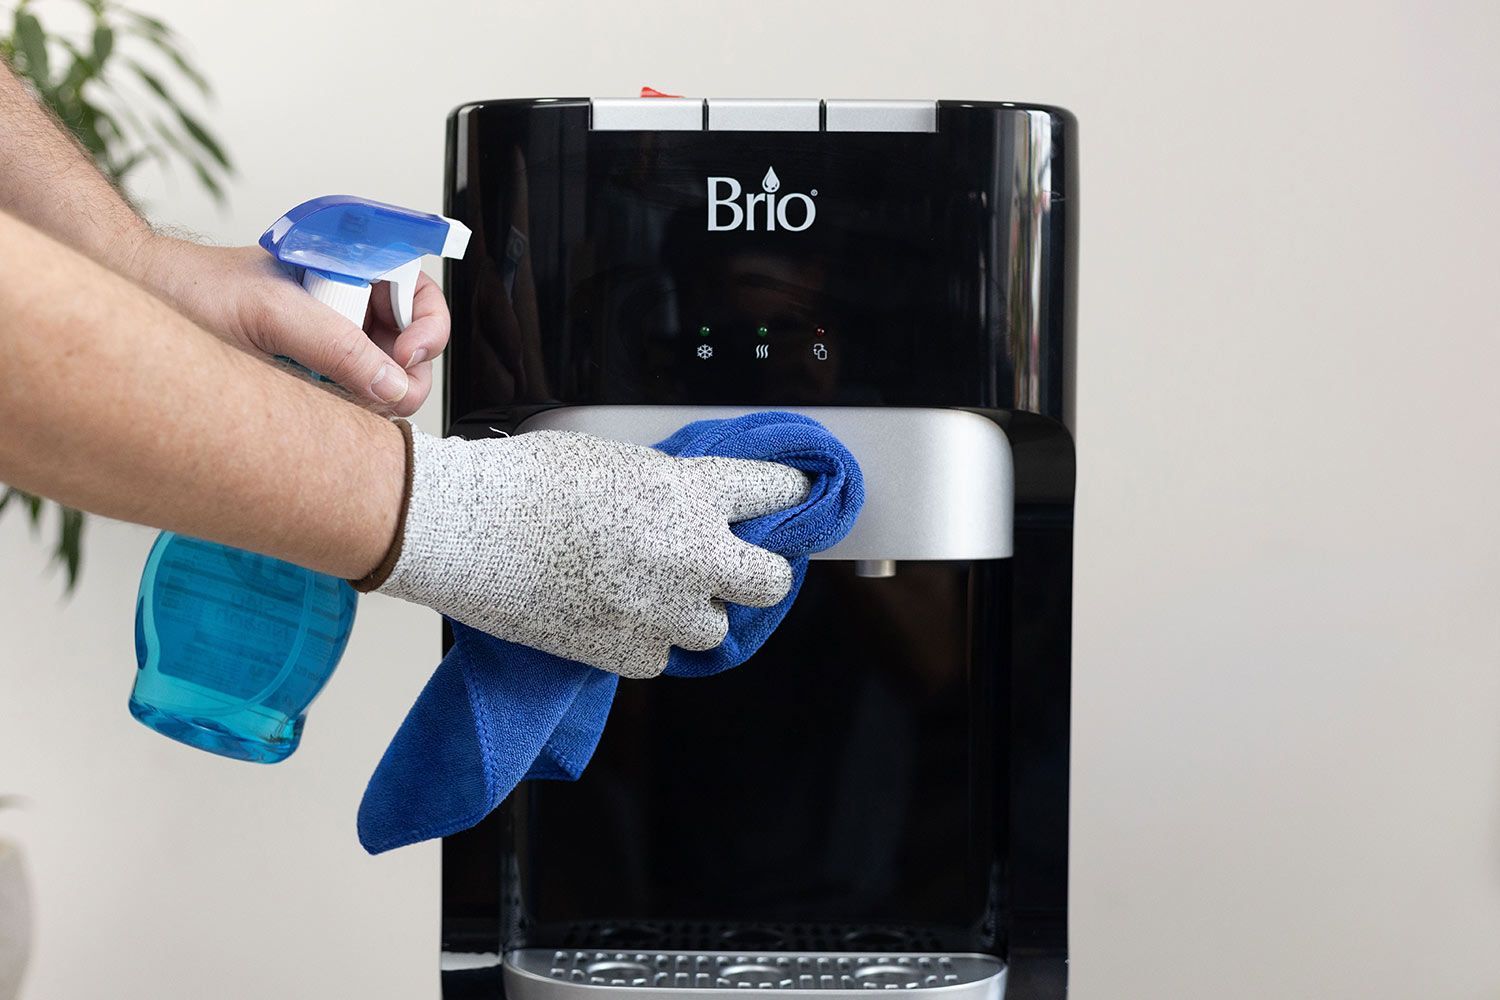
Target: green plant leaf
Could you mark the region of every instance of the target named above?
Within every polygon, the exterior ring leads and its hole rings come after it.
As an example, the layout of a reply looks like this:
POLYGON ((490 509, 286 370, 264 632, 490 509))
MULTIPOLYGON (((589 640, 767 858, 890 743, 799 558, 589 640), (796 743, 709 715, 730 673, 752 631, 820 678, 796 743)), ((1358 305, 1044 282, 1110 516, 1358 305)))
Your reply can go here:
POLYGON ((108 60, 113 50, 115 37, 113 29, 109 25, 101 23, 94 28, 92 40, 94 64, 102 68, 108 60))
POLYGON ((11 487, 7 487, 0 495, 0 513, 3 513, 4 509, 8 506, 12 499, 20 495, 19 491, 11 487))
POLYGON ((181 108, 175 108, 177 115, 186 132, 227 172, 233 170, 230 162, 218 141, 213 137, 203 125, 181 108))
POLYGON ((16 43, 25 57, 26 67, 25 75, 42 90, 50 87, 50 69, 48 57, 46 35, 38 18, 23 7, 18 7, 14 19, 14 30, 16 43))
POLYGON ((42 498, 38 496, 23 493, 22 497, 28 508, 29 520, 33 531, 39 526, 42 512, 42 498))
POLYGON ((75 54, 67 72, 56 89, 61 92, 67 92, 78 94, 86 83, 97 75, 98 69, 91 57, 86 57, 74 50, 75 54))
POLYGON ((74 60, 81 60, 87 62, 92 61, 92 54, 83 52, 71 39, 64 37, 57 37, 52 39, 74 58, 74 60))
POLYGON ((66 573, 66 590, 70 592, 75 588, 81 561, 81 539, 84 522, 84 516, 81 511, 68 507, 60 507, 61 519, 58 542, 53 557, 63 563, 66 573))
POLYGON ((158 19, 135 11, 121 9, 123 13, 132 21, 137 29, 148 37, 172 37, 172 31, 167 25, 158 19))
POLYGON ((153 117, 150 124, 153 130, 163 141, 166 145, 185 159, 192 159, 192 154, 184 145, 181 139, 159 118, 153 117))
POLYGON ((212 89, 210 83, 177 46, 164 36, 151 36, 149 40, 173 63, 180 73, 192 83, 204 97, 212 97, 212 89))
MULTIPOLYGON (((177 134, 158 118, 152 118, 152 124, 156 132, 170 148, 189 164, 205 189, 221 204, 224 196, 221 187, 195 153, 177 134)), ((147 70, 132 61, 133 67, 146 85, 155 92, 172 111, 181 117, 182 113, 160 79, 147 70)))
POLYGON ((144 147, 133 152, 123 161, 115 165, 112 169, 113 178, 116 183, 120 182, 133 170, 149 157, 159 161, 159 150, 155 147, 144 147))
POLYGON ((113 113, 117 116, 117 120, 130 128, 139 143, 150 145, 150 131, 128 101, 122 101, 114 108, 113 113))
POLYGON ((98 163, 103 164, 108 160, 108 145, 99 128, 98 113, 91 105, 80 103, 71 119, 63 117, 73 132, 98 163))
POLYGON ((158 118, 153 118, 151 122, 152 128, 165 144, 183 160, 190 163, 196 159, 194 152, 186 146, 182 138, 158 118))
POLYGON ((69 69, 54 91, 61 93, 81 94, 82 86, 99 74, 99 67, 94 63, 92 54, 84 52, 68 38, 57 38, 53 39, 72 57, 69 69))
POLYGON ((203 186, 214 198, 217 203, 221 204, 225 203, 225 193, 222 187, 207 168, 201 161, 195 159, 190 162, 194 172, 203 186))
MULTIPOLYGON (((131 67, 146 86, 151 90, 172 110, 187 133, 215 162, 227 172, 232 170, 232 165, 218 140, 195 118, 181 107, 159 76, 132 59, 131 67)), ((215 182, 211 189, 218 192, 220 186, 215 182)), ((184 152, 181 147, 173 144, 180 152, 184 152)))
POLYGON ((225 196, 221 185, 210 170, 193 149, 187 146, 184 140, 159 119, 152 119, 152 125, 157 133, 167 145, 186 161, 204 188, 220 203, 224 202, 225 196))
POLYGON ((162 146, 152 142, 146 142, 142 147, 142 152, 150 159, 154 161, 164 170, 170 170, 173 166, 172 162, 166 151, 162 146))
POLYGON ((135 60, 130 60, 130 65, 140 80, 163 101, 173 108, 176 109, 176 102, 162 80, 154 73, 135 60))
POLYGON ((116 152, 114 146, 125 141, 127 138, 118 120, 109 112, 104 109, 85 102, 81 102, 91 108, 96 121, 100 128, 100 134, 106 138, 108 147, 107 152, 112 155, 116 152))

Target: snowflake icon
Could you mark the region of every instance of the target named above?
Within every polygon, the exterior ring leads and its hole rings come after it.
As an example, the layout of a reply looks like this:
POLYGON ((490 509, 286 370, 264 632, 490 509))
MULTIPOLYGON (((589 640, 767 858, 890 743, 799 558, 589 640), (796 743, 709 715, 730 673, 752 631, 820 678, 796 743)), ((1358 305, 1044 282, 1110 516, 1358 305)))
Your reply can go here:
POLYGON ((697 355, 700 359, 705 360, 711 359, 714 353, 712 346, 704 343, 697 348, 697 355))

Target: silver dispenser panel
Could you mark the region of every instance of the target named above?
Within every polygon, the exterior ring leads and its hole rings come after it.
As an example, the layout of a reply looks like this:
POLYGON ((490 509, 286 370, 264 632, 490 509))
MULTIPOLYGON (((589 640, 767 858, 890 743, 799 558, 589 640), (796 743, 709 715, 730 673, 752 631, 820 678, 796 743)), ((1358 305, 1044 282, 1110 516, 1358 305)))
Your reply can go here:
POLYGON ((719 993, 750 989, 832 1000, 877 990, 929 996, 939 994, 947 1000, 1004 1000, 1006 966, 993 956, 978 954, 886 954, 874 953, 612 952, 584 950, 519 949, 506 954, 503 967, 507 996, 520 1000, 581 1000, 588 996, 714 1000, 719 993))
MULTIPOLYGON (((788 409, 820 421, 851 450, 863 470, 868 499, 852 531, 842 542, 812 558, 857 561, 871 568, 869 575, 887 575, 895 570, 891 563, 909 560, 986 560, 1012 556, 1014 489, 1011 448, 1000 426, 972 411, 936 408, 797 407, 788 409)), ((518 433, 544 429, 581 431, 608 438, 650 446, 693 420, 739 416, 752 408, 709 406, 563 406, 536 414, 519 425, 518 433)))

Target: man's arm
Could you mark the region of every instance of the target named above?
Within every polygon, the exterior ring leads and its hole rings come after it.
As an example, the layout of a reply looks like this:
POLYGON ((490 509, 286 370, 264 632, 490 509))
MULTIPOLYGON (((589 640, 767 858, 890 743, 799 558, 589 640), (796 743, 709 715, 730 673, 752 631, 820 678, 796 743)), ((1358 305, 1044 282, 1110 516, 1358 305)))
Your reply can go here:
POLYGON ((0 209, 112 268, 126 274, 132 257, 152 233, 150 228, 99 172, 84 150, 27 91, 8 68, 0 63, 0 209))
POLYGON ((413 434, 410 494, 404 435, 393 423, 224 345, 130 282, 1 212, 0 257, 8 263, 0 288, 0 480, 97 512, 272 555, 422 604, 495 635, 630 676, 654 676, 666 666, 671 648, 710 649, 728 630, 725 601, 766 608, 784 599, 795 577, 784 558, 737 539, 729 524, 801 503, 810 485, 802 472, 779 463, 708 458, 676 459, 650 448, 553 431, 474 441, 413 434))
POLYGON ((0 256, 8 265, 0 290, 0 481, 92 511, 258 551, 345 578, 359 578, 380 562, 394 536, 405 472, 403 439, 395 425, 223 344, 127 280, 0 212, 0 256))
POLYGON ((149 289, 206 329, 238 347, 268 355, 287 355, 337 382, 361 401, 405 416, 415 412, 430 392, 433 360, 447 347, 448 311, 436 284, 424 276, 418 282, 414 321, 404 332, 396 329, 384 295, 372 295, 372 313, 362 329, 306 295, 263 251, 255 247, 209 247, 155 233, 96 169, 85 152, 29 94, 7 67, 0 63, 0 209, 149 289))

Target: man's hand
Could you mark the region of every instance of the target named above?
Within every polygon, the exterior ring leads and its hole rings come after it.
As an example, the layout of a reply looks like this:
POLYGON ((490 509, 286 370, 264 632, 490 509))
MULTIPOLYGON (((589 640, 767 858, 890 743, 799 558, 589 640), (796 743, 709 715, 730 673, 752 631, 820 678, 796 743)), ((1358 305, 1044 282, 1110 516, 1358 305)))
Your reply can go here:
POLYGON ((414 431, 409 501, 397 551, 382 565, 390 573, 358 584, 429 606, 459 621, 499 637, 629 677, 652 677, 666 668, 671 646, 700 651, 719 646, 728 629, 726 602, 755 607, 772 607, 787 595, 794 576, 785 558, 736 538, 729 524, 790 507, 805 499, 810 483, 802 472, 778 463, 721 458, 675 458, 653 449, 572 432, 538 431, 500 439, 439 439, 414 431))
POLYGON ((0 211, 0 257, 11 269, 0 289, 0 481, 83 509, 281 558, 326 573, 350 578, 369 572, 391 546, 400 510, 406 459, 399 426, 228 345, 121 275, 0 211))
POLYGON ((83 149, 42 109, 0 60, 0 212, 7 213, 135 281, 229 343, 246 350, 289 357, 345 387, 357 400, 399 415, 411 415, 427 397, 431 384, 431 362, 446 348, 450 317, 441 294, 432 280, 420 278, 415 292, 414 323, 398 336, 384 287, 374 290, 363 331, 312 299, 261 249, 208 247, 155 234, 93 166, 83 149))
POLYGON ((121 268, 195 321, 239 348, 271 356, 283 355, 335 381, 364 403, 404 417, 415 412, 431 392, 432 362, 447 346, 450 314, 438 285, 423 274, 415 291, 413 323, 404 331, 397 330, 384 283, 376 286, 363 330, 312 298, 280 265, 258 246, 220 248, 153 234, 131 253, 121 268))

